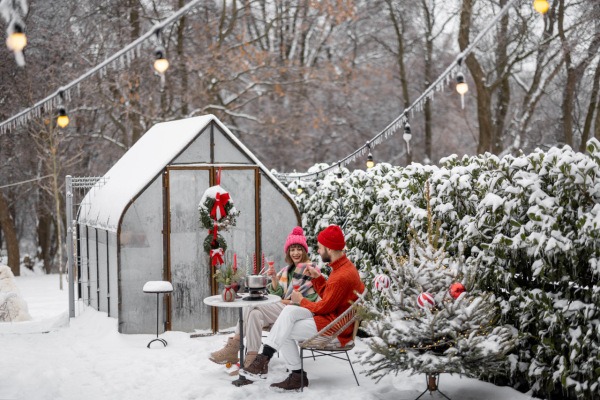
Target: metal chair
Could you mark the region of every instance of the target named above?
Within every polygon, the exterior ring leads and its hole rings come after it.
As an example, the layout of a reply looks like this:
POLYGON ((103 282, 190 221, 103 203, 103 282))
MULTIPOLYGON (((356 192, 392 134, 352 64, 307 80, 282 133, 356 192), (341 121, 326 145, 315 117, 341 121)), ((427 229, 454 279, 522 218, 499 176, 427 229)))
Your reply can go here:
POLYGON ((361 294, 355 302, 343 313, 312 337, 299 343, 301 362, 301 391, 303 391, 304 385, 304 373, 303 362, 304 358, 313 358, 315 361, 317 357, 328 356, 343 360, 348 361, 356 382, 358 386, 360 386, 355 372, 349 357, 348 351, 352 350, 355 346, 355 339, 358 328, 360 324, 360 320, 358 319, 357 310, 363 299, 366 292, 361 294), (341 346, 337 337, 353 324, 354 326, 351 340, 345 346, 341 346), (304 357, 304 350, 310 350, 312 354, 304 357))

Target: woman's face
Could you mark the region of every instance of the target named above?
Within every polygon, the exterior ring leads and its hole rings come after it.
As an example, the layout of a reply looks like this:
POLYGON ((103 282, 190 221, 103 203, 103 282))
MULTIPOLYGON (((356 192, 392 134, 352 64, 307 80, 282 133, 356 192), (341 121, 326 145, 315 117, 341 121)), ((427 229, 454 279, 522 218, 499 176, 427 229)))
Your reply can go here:
POLYGON ((302 262, 303 258, 304 250, 302 246, 298 245, 291 245, 289 249, 289 255, 295 265, 296 265, 301 262, 302 262))

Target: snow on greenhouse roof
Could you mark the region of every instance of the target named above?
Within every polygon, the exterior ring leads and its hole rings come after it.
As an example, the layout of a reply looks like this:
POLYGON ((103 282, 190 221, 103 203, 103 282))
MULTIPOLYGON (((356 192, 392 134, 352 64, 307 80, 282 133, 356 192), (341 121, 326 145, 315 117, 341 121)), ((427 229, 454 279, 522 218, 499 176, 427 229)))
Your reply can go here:
POLYGON ((87 225, 116 232, 119 221, 128 204, 184 150, 186 146, 198 136, 202 130, 213 121, 218 124, 228 138, 232 141, 285 193, 291 197, 285 186, 271 174, 263 164, 213 115, 207 115, 161 123, 155 125, 148 131, 130 148, 86 195, 82 203, 78 222, 87 225))

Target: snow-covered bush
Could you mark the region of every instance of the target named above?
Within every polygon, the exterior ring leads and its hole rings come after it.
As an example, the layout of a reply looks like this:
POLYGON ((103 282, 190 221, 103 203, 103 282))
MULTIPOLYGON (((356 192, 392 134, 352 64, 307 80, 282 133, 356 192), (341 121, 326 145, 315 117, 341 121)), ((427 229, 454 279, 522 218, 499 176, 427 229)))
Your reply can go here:
POLYGON ((600 397, 600 288, 597 281, 600 268, 600 142, 592 138, 588 143, 588 154, 578 153, 567 147, 534 152, 528 155, 498 157, 490 154, 461 158, 453 156, 441 160, 439 166, 412 165, 402 168, 380 163, 369 171, 343 171, 341 184, 333 172, 310 182, 302 181, 304 192, 296 198, 311 245, 315 245, 318 232, 331 223, 341 223, 346 234, 348 255, 365 275, 365 283, 370 287, 374 276, 384 268, 386 256, 407 256, 409 227, 418 232, 427 232, 427 214, 424 194, 426 182, 430 185, 432 215, 435 220, 441 221, 440 232, 446 238, 448 256, 456 256, 460 244, 464 245, 466 261, 479 269, 480 278, 477 282, 481 290, 493 292, 500 300, 503 323, 511 324, 521 332, 523 339, 507 360, 513 369, 508 379, 515 385, 524 383, 542 397, 589 398, 600 397))

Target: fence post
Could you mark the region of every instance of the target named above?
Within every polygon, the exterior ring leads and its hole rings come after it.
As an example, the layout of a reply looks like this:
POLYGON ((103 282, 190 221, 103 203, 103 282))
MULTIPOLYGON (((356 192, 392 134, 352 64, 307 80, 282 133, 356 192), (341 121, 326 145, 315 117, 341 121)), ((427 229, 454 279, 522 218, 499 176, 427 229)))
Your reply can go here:
POLYGON ((73 240, 73 198, 72 175, 67 175, 65 179, 66 191, 66 211, 67 255, 67 262, 69 286, 68 288, 69 292, 69 317, 71 318, 75 317, 74 290, 74 275, 73 271, 74 265, 73 259, 74 255, 73 240))

